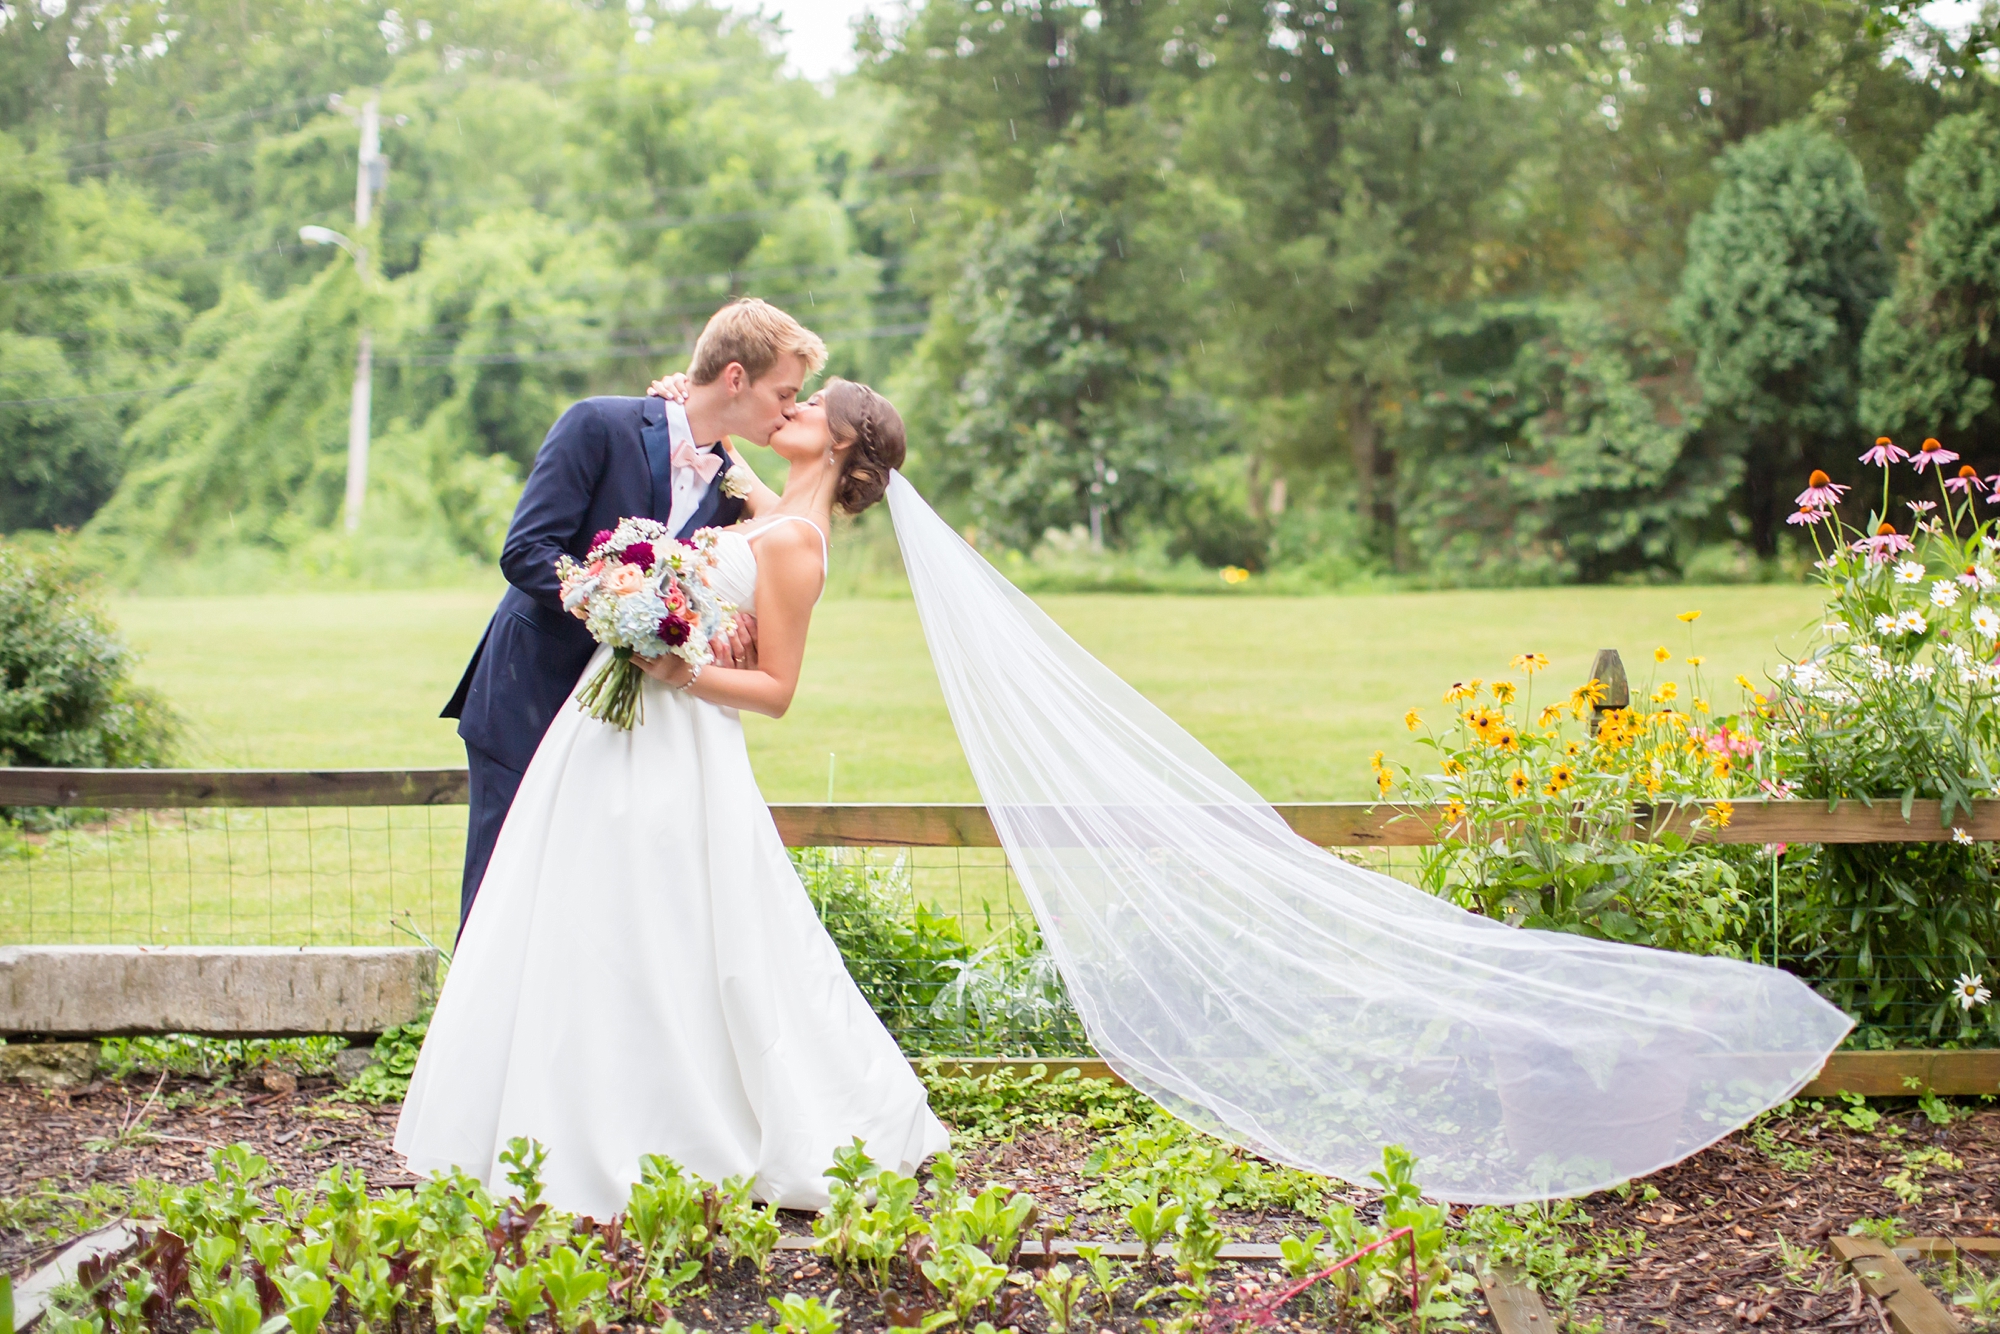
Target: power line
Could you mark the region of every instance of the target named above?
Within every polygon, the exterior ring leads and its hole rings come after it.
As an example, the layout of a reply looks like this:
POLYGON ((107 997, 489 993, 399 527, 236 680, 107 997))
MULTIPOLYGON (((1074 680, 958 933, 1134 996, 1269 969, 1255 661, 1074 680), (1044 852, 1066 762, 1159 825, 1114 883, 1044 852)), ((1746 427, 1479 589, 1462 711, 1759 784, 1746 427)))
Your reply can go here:
POLYGON ((85 394, 0 400, 0 407, 41 405, 138 396, 168 392, 193 387, 202 382, 196 381, 157 387, 85 394))

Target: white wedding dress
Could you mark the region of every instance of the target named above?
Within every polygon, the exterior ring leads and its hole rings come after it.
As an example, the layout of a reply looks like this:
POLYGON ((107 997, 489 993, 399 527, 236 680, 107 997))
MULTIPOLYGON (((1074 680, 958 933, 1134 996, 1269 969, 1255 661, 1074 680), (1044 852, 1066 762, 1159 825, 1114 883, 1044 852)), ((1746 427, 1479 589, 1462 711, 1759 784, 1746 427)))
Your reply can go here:
MULTIPOLYGON (((545 1198, 559 1208, 604 1219, 623 1209, 643 1155, 665 1154, 709 1180, 754 1175, 756 1198, 798 1208, 823 1208, 833 1151, 860 1136, 875 1160, 907 1172, 949 1144, 918 1079, 851 979, 799 881, 753 775, 737 713, 644 680, 644 721, 627 732, 590 718, 571 701, 556 717, 526 772, 466 925, 404 1105, 394 1147, 419 1174, 460 1167, 498 1192, 508 1188, 498 1156, 513 1136, 531 1137, 546 1146, 545 1198)), ((751 541, 765 529, 725 532, 717 550, 716 593, 754 612, 756 561, 751 541)), ((589 680, 610 652, 601 647, 582 679, 589 680)))

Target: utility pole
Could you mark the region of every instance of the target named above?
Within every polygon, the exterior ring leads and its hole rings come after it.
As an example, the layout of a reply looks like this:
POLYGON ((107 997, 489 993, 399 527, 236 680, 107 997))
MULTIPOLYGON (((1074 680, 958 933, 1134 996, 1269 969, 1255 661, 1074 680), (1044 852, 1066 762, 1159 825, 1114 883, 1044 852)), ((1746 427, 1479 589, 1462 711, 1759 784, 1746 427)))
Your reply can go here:
MULTIPOLYGON (((367 487, 372 397, 372 332, 364 325, 360 331, 350 410, 345 498, 345 527, 351 533, 359 529, 367 487)), ((344 105, 337 94, 330 101, 332 106, 358 119, 360 131, 355 207, 357 234, 363 236, 372 218, 374 196, 386 189, 388 161, 380 152, 379 96, 372 94, 358 111, 344 105)), ((353 251, 359 277, 365 285, 367 278, 367 251, 358 245, 353 251)))

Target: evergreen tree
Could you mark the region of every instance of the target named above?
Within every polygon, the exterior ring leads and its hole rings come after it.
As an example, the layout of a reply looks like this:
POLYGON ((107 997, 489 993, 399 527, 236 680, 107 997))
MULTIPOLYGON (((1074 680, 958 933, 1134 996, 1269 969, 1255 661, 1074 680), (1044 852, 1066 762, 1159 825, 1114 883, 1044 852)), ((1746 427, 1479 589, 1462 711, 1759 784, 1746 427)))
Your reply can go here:
POLYGON ((1875 312, 1863 348, 1863 414, 1871 429, 1910 438, 1937 435, 1959 453, 1990 455, 2000 443, 2000 328, 2000 136, 2000 127, 1990 115, 1976 113, 1949 118, 1937 125, 1908 175, 1908 193, 1920 213, 1919 228, 1904 259, 1894 294, 1875 312))
POLYGON ((1816 126, 1798 121, 1752 137, 1720 155, 1721 183, 1711 208, 1692 224, 1676 314, 1695 347, 1704 425, 1742 465, 1740 508, 1755 550, 1772 555, 1788 504, 1787 488, 1809 466, 1852 442, 1856 429, 1860 344, 1870 316, 1886 285, 1876 221, 1857 162, 1844 146, 1816 126))

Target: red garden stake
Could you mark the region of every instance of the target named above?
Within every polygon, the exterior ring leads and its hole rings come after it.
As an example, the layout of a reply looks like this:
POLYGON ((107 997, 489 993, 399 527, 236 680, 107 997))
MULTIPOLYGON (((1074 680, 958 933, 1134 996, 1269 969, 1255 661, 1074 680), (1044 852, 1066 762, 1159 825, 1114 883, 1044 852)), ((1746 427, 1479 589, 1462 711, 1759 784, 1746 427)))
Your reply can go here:
POLYGON ((1260 1301, 1241 1303, 1212 1310, 1204 1317, 1204 1329, 1236 1328, 1246 1324, 1260 1328, 1274 1323, 1278 1311, 1288 1302, 1320 1281, 1353 1264, 1362 1257, 1404 1238, 1408 1239, 1410 1250, 1411 1278, 1410 1296, 1413 1320, 1420 1316, 1420 1287, 1416 1239, 1412 1226, 1397 1229, 1319 1272, 1297 1281, 1260 1301))

